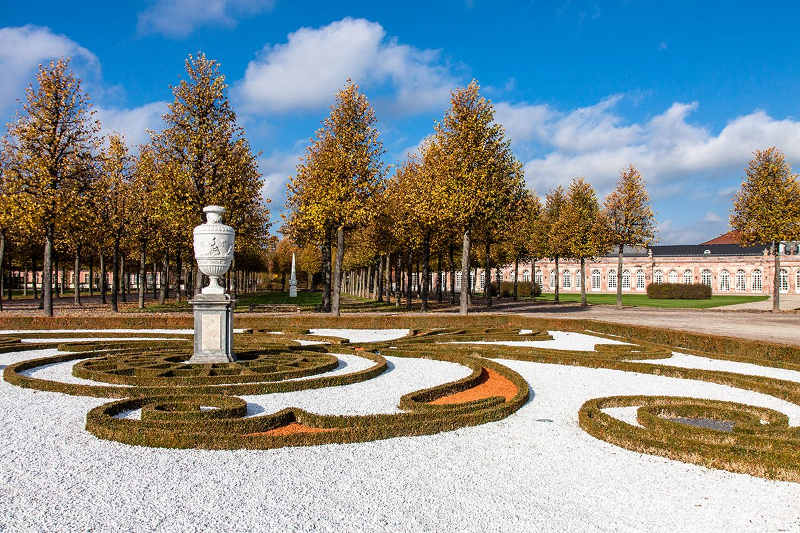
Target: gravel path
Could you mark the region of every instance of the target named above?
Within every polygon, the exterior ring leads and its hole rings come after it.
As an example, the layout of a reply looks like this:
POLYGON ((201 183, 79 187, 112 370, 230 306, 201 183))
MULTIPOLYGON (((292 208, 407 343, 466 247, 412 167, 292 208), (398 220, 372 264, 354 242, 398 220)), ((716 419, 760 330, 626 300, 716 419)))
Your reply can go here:
MULTIPOLYGON (((631 452, 592 438, 577 426, 577 410, 586 399, 617 394, 669 394, 736 401, 773 408, 788 414, 795 425, 800 418, 800 407, 764 395, 709 383, 615 371, 513 361, 500 361, 521 373, 534 389, 534 396, 520 411, 503 421, 430 436, 397 438, 368 443, 253 451, 214 451, 152 449, 99 440, 83 430, 87 410, 108 401, 34 391, 0 383, 0 530, 207 531, 211 530, 364 531, 641 531, 800 530, 800 484, 770 481, 631 452)), ((420 388, 451 379, 458 373, 447 363, 388 358, 395 368, 371 382, 342 387, 333 395, 293 394, 295 402, 318 412, 333 412, 336 405, 362 412, 393 407, 406 387, 420 388)), ((31 353, 0 354, 0 366, 33 357, 31 353)))

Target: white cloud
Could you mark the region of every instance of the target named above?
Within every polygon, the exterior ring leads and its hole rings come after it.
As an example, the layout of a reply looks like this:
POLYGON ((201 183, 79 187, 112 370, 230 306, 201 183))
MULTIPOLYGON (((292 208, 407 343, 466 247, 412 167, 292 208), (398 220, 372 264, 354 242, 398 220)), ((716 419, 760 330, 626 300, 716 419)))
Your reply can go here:
POLYGON ((139 107, 128 109, 96 107, 96 118, 101 122, 103 134, 120 133, 124 135, 127 145, 133 149, 149 141, 148 129, 156 130, 162 127, 161 117, 167 110, 167 102, 159 101, 146 104, 139 107))
POLYGON ((99 75, 100 70, 98 58, 91 52, 65 36, 52 33, 48 28, 30 25, 18 27, 8 27, 0 28, 0 83, 0 112, 13 107, 17 100, 24 100, 24 88, 31 82, 38 65, 58 57, 72 57, 73 67, 86 70, 86 74, 99 75))
POLYGON ((228 27, 235 27, 237 17, 248 16, 270 9, 274 6, 274 0, 156 0, 149 8, 139 14, 137 28, 140 34, 160 33, 166 36, 176 38, 185 37, 192 33, 197 27, 213 25, 228 27))
POLYGON ((621 168, 633 163, 643 174, 654 195, 658 195, 660 186, 668 187, 678 180, 701 177, 710 180, 741 175, 754 150, 774 145, 783 150, 790 161, 800 161, 800 121, 773 118, 760 110, 734 119, 716 134, 705 127, 689 122, 689 116, 697 107, 697 103, 675 103, 662 113, 646 121, 627 124, 613 111, 620 97, 615 96, 590 107, 578 109, 569 113, 559 113, 546 106, 535 106, 498 104, 498 121, 507 120, 513 141, 535 143, 543 154, 527 161, 525 169, 529 181, 539 187, 566 183, 574 176, 585 176, 603 193, 612 188, 621 168))
POLYGON ((345 18, 319 28, 301 28, 288 35, 287 43, 266 46, 258 58, 249 63, 243 80, 237 85, 235 93, 249 112, 285 111, 317 108, 330 104, 336 90, 340 89, 348 78, 365 85, 390 84, 395 92, 394 107, 405 112, 416 112, 446 103, 450 89, 455 85, 437 50, 423 50, 398 43, 396 39, 387 39, 385 31, 380 24, 363 19, 345 18))
POLYGON ((297 165, 300 160, 302 153, 273 152, 270 156, 260 158, 258 164, 264 180, 264 184, 262 188, 262 195, 266 198, 270 199, 273 210, 277 213, 283 210, 286 196, 286 185, 289 181, 289 177, 295 174, 297 165))

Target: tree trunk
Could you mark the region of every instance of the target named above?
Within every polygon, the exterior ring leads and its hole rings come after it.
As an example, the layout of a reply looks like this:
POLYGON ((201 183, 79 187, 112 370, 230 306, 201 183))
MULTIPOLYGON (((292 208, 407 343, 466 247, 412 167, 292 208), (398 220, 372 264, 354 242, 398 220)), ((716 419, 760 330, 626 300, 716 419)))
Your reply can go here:
POLYGON ((487 307, 492 307, 492 280, 491 271, 490 248, 490 241, 487 235, 485 246, 485 277, 484 290, 486 298, 487 307))
POLYGON ((141 242, 140 245, 139 270, 138 295, 138 308, 143 309, 144 307, 146 283, 146 242, 141 242))
POLYGON ((554 278, 555 282, 554 291, 554 303, 560 303, 559 294, 559 256, 555 256, 555 274, 554 278))
MULTIPOLYGON (((4 268, 5 250, 6 240, 4 231, 0 231, 0 281, 3 277, 4 268)), ((2 305, 2 290, 0 290, 0 312, 3 308, 2 305)), ((9 280, 9 291, 11 284, 9 280)))
POLYGON ((516 301, 518 300, 518 279, 519 261, 519 257, 517 256, 515 257, 514 270, 513 293, 513 300, 516 301))
MULTIPOLYGON (((385 275, 384 262, 384 256, 379 256, 378 269, 376 283, 377 281, 377 302, 384 302, 384 279, 385 275)), ((388 266, 388 260, 387 263, 388 266)))
POLYGON ((451 243, 448 248, 449 268, 449 272, 450 280, 449 278, 450 292, 450 305, 455 305, 455 274, 454 251, 454 247, 451 243))
POLYGON ((74 298, 74 304, 79 305, 81 304, 80 285, 80 252, 79 248, 76 248, 74 259, 74 265, 73 282, 75 287, 74 298))
POLYGON ((331 239, 330 230, 326 230, 321 248, 322 258, 322 274, 323 288, 321 310, 323 312, 331 312, 331 239))
POLYGON ((398 252, 397 257, 397 262, 395 266, 395 292, 396 300, 395 305, 398 309, 401 304, 401 300, 403 292, 402 289, 403 272, 402 263, 402 252, 398 252))
POLYGON ((53 317, 53 306, 52 293, 53 289, 52 284, 53 280, 52 267, 53 242, 54 228, 50 224, 45 233, 45 243, 43 255, 43 272, 42 297, 43 311, 45 316, 53 317))
POLYGON ((62 260, 61 263, 61 275, 59 287, 59 297, 64 299, 65 287, 67 281, 66 268, 66 262, 62 260))
POLYGON ((101 249, 99 257, 101 273, 100 288, 101 296, 101 300, 102 304, 107 304, 107 299, 106 295, 107 291, 107 270, 103 251, 101 249))
POLYGON ((93 256, 90 252, 89 257, 89 296, 93 298, 94 291, 93 287, 94 283, 94 272, 93 267, 94 265, 93 260, 93 256))
POLYGON ((161 270, 161 284, 159 294, 159 304, 164 305, 168 296, 169 284, 169 270, 168 253, 165 251, 162 261, 161 270))
POLYGON ((618 247, 618 266, 616 274, 617 276, 616 299, 616 305, 617 309, 621 309, 623 305, 622 304, 622 279, 623 257, 623 246, 621 243, 618 247))
POLYGON ((111 306, 112 312, 118 312, 119 308, 118 304, 119 300, 120 276, 120 262, 119 255, 120 257, 119 246, 120 246, 119 239, 115 239, 113 247, 112 262, 112 277, 111 300, 111 306))
POLYGON ((407 276, 406 285, 407 309, 412 309, 413 277, 413 268, 411 256, 411 250, 409 247, 407 251, 406 262, 407 276))
POLYGON ((773 299, 772 312, 780 312, 780 252, 781 254, 780 243, 772 242, 772 249, 774 257, 774 267, 773 290, 773 299))
POLYGON ((430 290, 430 232, 426 232, 423 244, 422 273, 422 303, 421 310, 424 312, 428 310, 428 301, 430 290))
POLYGON ((27 266, 25 269, 23 281, 23 296, 27 296, 27 289, 28 285, 29 273, 27 266))
POLYGON ((442 274, 443 276, 442 265, 442 254, 440 250, 437 255, 437 299, 438 303, 443 303, 443 292, 442 287, 443 283, 442 274))
POLYGON ((341 272, 344 250, 344 229, 342 225, 337 228, 337 245, 336 258, 334 268, 333 292, 331 306, 331 314, 336 317, 340 316, 341 279, 342 270, 341 272))
MULTIPOLYGON (((32 286, 35 300, 39 298, 37 282, 37 275, 36 264, 35 259, 31 258, 32 276, 32 286)), ((41 299, 39 303, 39 308, 42 309, 43 305, 41 299)))
POLYGON ((587 303, 585 271, 585 258, 581 257, 580 260, 580 266, 581 270, 580 274, 581 292, 581 306, 586 307, 587 303))
POLYGON ((120 253, 119 261, 120 275, 120 286, 121 298, 123 302, 127 302, 127 299, 129 287, 128 278, 126 270, 126 261, 124 256, 120 253))
POLYGON ((462 277, 460 301, 460 306, 459 311, 460 315, 468 315, 469 297, 469 282, 470 270, 469 265, 470 243, 470 230, 468 229, 463 233, 462 254, 462 277))

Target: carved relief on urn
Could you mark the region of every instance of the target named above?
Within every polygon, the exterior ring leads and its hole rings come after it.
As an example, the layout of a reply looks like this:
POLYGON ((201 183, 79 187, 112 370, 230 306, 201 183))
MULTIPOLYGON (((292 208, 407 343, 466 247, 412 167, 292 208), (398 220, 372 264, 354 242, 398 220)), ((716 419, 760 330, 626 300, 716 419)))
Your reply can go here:
POLYGON ((221 223, 221 215, 226 209, 220 206, 207 206, 203 210, 206 215, 207 222, 194 228, 194 251, 199 270, 210 278, 210 285, 202 289, 202 294, 225 294, 225 289, 219 282, 219 278, 224 276, 233 261, 235 232, 232 227, 221 223))

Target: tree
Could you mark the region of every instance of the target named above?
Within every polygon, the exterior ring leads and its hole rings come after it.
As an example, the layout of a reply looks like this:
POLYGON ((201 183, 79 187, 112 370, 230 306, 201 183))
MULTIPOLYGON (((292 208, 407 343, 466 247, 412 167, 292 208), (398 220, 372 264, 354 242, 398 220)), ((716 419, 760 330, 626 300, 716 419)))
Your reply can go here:
POLYGON ((741 242, 746 245, 771 243, 771 252, 774 257, 773 312, 779 311, 780 286, 780 242, 788 240, 798 240, 800 233, 800 185, 797 174, 793 173, 782 152, 773 147, 756 151, 745 172, 745 178, 735 198, 730 221, 732 227, 739 232, 741 242))
MULTIPOLYGON (((512 215, 508 223, 504 227, 503 241, 514 264, 513 298, 516 302, 518 298, 518 288, 519 266, 520 261, 531 259, 535 262, 537 254, 532 235, 538 232, 542 208, 541 203, 537 196, 531 190, 525 190, 523 198, 519 206, 512 215)), ((535 274, 532 268, 531 275, 532 288, 535 281, 535 274)), ((530 296, 534 295, 533 289, 530 296)))
POLYGON ((570 228, 559 224, 563 212, 566 206, 567 199, 562 186, 557 186, 547 194, 543 212, 544 224, 547 234, 544 248, 546 256, 553 259, 555 271, 554 302, 559 304, 559 289, 560 281, 559 262, 560 258, 569 256, 570 249, 568 243, 570 228))
POLYGON ((649 205, 649 198, 642 175, 631 165, 621 171, 616 189, 607 196, 604 202, 604 215, 608 225, 608 244, 618 247, 617 294, 616 302, 617 308, 622 308, 622 284, 623 250, 625 245, 632 246, 649 246, 654 238, 655 232, 655 224, 653 212, 649 205))
POLYGON ((113 134, 108 137, 108 145, 102 155, 102 177, 97 181, 94 192, 97 198, 103 199, 98 205, 98 219, 103 231, 109 235, 112 243, 112 282, 111 301, 112 311, 116 312, 120 309, 118 303, 120 295, 120 252, 122 240, 129 223, 129 219, 133 210, 131 203, 131 182, 133 170, 133 162, 123 138, 119 135, 113 134))
POLYGON ((522 166, 514 157, 502 126, 494 121, 494 109, 491 102, 480 96, 478 83, 474 80, 466 87, 451 92, 450 108, 441 122, 436 125, 435 140, 441 148, 437 168, 447 192, 445 204, 462 236, 462 278, 460 312, 463 316, 468 313, 469 293, 470 255, 472 232, 484 228, 496 227, 504 222, 513 206, 518 202, 524 188, 522 166))
MULTIPOLYGON (((236 251, 244 250, 248 245, 248 240, 254 240, 257 246, 263 245, 268 229, 268 212, 261 191, 263 184, 256 160, 228 100, 224 75, 220 73, 219 63, 201 54, 196 58, 190 55, 185 62, 187 77, 173 88, 174 99, 163 118, 166 128, 153 136, 152 143, 160 163, 159 198, 162 221, 168 226, 180 228, 174 252, 180 257, 180 247, 190 248, 192 227, 202 222, 202 209, 208 205, 220 205, 226 208, 225 222, 237 229, 236 251)), ((200 280, 195 268, 195 289, 200 290, 200 280)))
POLYGON ((336 233, 336 254, 332 287, 331 314, 339 317, 343 259, 345 250, 345 232, 367 224, 373 213, 373 199, 385 189, 386 168, 381 159, 384 152, 379 136, 374 112, 365 95, 361 94, 357 85, 349 79, 344 88, 338 92, 330 113, 309 146, 302 162, 298 165, 296 174, 288 185, 287 206, 292 212, 287 224, 290 234, 296 236, 303 231, 311 231, 322 244, 323 263, 330 257, 331 235, 336 233))
POLYGON ((10 168, 9 193, 15 200, 14 218, 24 225, 40 229, 44 237, 43 282, 43 307, 45 315, 53 316, 52 289, 52 263, 54 242, 57 226, 76 207, 80 193, 91 176, 97 155, 99 124, 94 118, 88 97, 82 90, 80 80, 69 70, 69 60, 59 59, 39 68, 36 78, 36 87, 32 84, 26 89, 26 98, 22 114, 11 124, 4 145, 10 168))
POLYGON ((606 238, 607 233, 603 217, 601 215, 598 199, 592 186, 582 178, 574 178, 567 191, 566 200, 557 223, 558 228, 556 232, 564 238, 569 257, 580 260, 580 266, 581 306, 587 306, 586 291, 585 260, 606 253, 608 249, 606 238))

